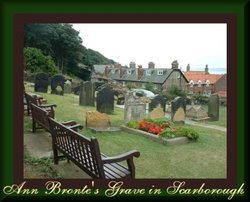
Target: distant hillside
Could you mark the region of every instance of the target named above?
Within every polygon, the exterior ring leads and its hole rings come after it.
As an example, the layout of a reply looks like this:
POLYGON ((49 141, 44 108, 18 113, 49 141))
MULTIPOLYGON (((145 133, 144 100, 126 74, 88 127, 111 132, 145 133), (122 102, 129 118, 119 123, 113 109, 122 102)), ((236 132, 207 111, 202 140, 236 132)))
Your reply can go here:
POLYGON ((107 58, 97 51, 91 49, 87 49, 88 61, 90 66, 92 66, 96 64, 114 64, 115 62, 114 60, 110 59, 107 58))

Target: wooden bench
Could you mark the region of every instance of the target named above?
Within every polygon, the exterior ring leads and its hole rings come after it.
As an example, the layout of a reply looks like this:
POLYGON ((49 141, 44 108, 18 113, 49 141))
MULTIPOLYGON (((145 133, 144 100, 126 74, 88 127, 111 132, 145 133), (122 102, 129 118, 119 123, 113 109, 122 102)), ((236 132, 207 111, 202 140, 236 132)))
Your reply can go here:
MULTIPOLYGON (((35 133, 36 131, 36 129, 41 129, 41 128, 46 130, 46 131, 50 132, 50 128, 48 118, 50 116, 48 111, 45 110, 32 103, 30 105, 31 109, 32 119, 32 132, 35 133)), ((76 131, 83 128, 83 126, 79 124, 78 125, 76 121, 69 121, 67 122, 63 122, 62 124, 76 131)))
POLYGON ((133 157, 139 157, 140 155, 139 151, 134 150, 118 156, 114 157, 108 157, 100 152, 99 144, 96 138, 88 138, 82 135, 71 129, 66 127, 55 120, 49 117, 50 129, 52 137, 52 141, 54 157, 54 163, 57 164, 59 159, 58 152, 60 152, 74 163, 86 173, 90 176, 96 179, 112 179, 127 178, 131 179, 135 178, 135 168, 133 160, 133 157), (120 164, 121 161, 127 161, 127 166, 120 164))
POLYGON ((29 110, 31 109, 31 103, 32 103, 37 106, 38 106, 43 109, 47 111, 48 111, 48 112, 50 116, 50 117, 54 118, 55 116, 54 107, 56 107, 56 104, 44 104, 43 102, 43 98, 33 94, 34 95, 24 92, 27 103, 28 111, 28 115, 30 114, 29 110))

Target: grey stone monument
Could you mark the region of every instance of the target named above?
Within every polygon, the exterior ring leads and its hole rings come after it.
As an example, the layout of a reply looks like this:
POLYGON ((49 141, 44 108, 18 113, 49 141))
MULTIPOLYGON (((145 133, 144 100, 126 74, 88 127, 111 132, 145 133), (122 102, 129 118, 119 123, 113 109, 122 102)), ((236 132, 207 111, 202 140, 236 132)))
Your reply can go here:
POLYGON ((64 93, 69 94, 70 94, 72 90, 72 86, 70 81, 68 79, 64 84, 64 93))
POLYGON ((114 112, 114 92, 110 87, 106 86, 99 88, 99 91, 97 92, 96 105, 96 110, 102 113, 111 114, 114 112))
POLYGON ((95 96, 94 98, 95 87, 94 83, 90 82, 91 81, 87 81, 85 82, 81 82, 80 86, 79 97, 79 105, 84 106, 95 106, 95 96))
POLYGON ((208 115, 210 118, 210 120, 214 121, 218 121, 219 119, 219 96, 217 94, 213 94, 209 97, 208 102, 208 115))
POLYGON ((48 89, 48 84, 49 78, 48 74, 47 74, 43 72, 39 72, 41 73, 37 73, 35 76, 35 80, 34 83, 35 81, 34 91, 36 92, 40 92, 47 93, 48 89))
POLYGON ((128 92, 130 93, 126 94, 125 99, 124 118, 125 125, 126 123, 127 125, 129 121, 138 120, 144 120, 142 119, 146 118, 146 103, 142 101, 140 97, 136 96, 133 95, 133 92, 128 92))

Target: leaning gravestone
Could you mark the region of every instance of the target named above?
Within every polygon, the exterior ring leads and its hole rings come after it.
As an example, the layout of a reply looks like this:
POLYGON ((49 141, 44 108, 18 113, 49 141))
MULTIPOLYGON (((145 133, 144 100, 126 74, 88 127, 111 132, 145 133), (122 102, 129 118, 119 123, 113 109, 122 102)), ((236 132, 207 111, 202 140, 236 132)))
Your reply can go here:
POLYGON ((42 73, 37 73, 35 76, 35 82, 34 91, 37 92, 42 92, 47 93, 48 89, 48 80, 49 78, 48 74, 41 72, 42 73))
POLYGON ((102 113, 111 114, 113 113, 114 109, 114 92, 110 87, 106 86, 99 88, 98 93, 97 91, 96 106, 96 110, 102 113))
POLYGON ((217 94, 213 94, 209 97, 208 102, 208 115, 210 118, 210 120, 214 121, 218 121, 219 119, 219 96, 217 94))
POLYGON ((186 110, 186 106, 185 99, 181 97, 176 97, 171 103, 171 120, 175 123, 185 123, 186 110))
POLYGON ((144 120, 142 119, 146 118, 146 103, 142 101, 142 100, 140 97, 133 95, 133 92, 128 92, 130 93, 126 94, 125 99, 124 118, 124 121, 126 125, 127 125, 129 121, 140 120, 144 120))
POLYGON ((164 97, 160 95, 158 95, 154 97, 149 104, 149 112, 150 112, 154 109, 160 104, 165 114, 166 109, 165 111, 165 108, 167 99, 164 97))
POLYGON ((95 91, 95 84, 89 81, 85 82, 81 82, 80 86, 79 97, 79 105, 84 106, 95 106, 95 99, 94 95, 95 91))
POLYGON ((63 76, 61 75, 56 75, 52 77, 51 80, 51 92, 52 94, 63 95, 64 93, 64 84, 65 80, 63 76))
POLYGON ((70 94, 72 89, 71 90, 72 86, 71 83, 68 79, 64 84, 64 93, 69 94, 70 94))
POLYGON ((157 104, 159 105, 155 108, 150 112, 149 111, 148 117, 152 119, 165 118, 165 113, 161 105, 162 104, 157 104))

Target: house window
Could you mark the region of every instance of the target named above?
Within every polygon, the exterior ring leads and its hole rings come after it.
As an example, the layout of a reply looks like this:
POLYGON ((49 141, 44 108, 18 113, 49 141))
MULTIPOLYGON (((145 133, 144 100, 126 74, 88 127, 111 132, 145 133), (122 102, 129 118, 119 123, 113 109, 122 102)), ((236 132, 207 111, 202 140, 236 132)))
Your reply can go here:
POLYGON ((127 74, 131 75, 131 70, 127 70, 127 74))
POLYGON ((158 70, 157 73, 157 75, 163 75, 163 70, 158 70))
POLYGON ((125 82, 123 80, 122 85, 122 86, 126 86, 125 82))
POLYGON ((200 86, 201 88, 202 83, 201 79, 200 81, 199 79, 197 83, 199 88, 200 86))
POLYGON ((112 69, 111 72, 113 74, 115 74, 115 69, 112 69))
POLYGON ((191 79, 189 83, 190 87, 193 87, 194 85, 194 81, 192 80, 191 79))
POLYGON ((146 75, 150 76, 151 74, 151 70, 147 70, 146 73, 146 75))
POLYGON ((206 87, 209 87, 210 83, 210 81, 208 80, 206 80, 206 87))

